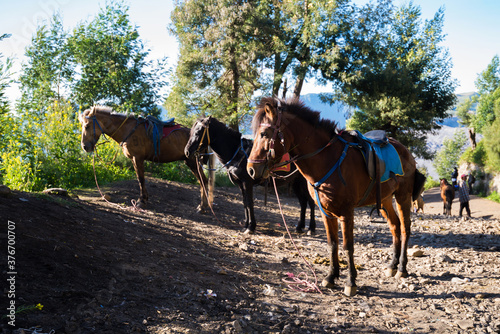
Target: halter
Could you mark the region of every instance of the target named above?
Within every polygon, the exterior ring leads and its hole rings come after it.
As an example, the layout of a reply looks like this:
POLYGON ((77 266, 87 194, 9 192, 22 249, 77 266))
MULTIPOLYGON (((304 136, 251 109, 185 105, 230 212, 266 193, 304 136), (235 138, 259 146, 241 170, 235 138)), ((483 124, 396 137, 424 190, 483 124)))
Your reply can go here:
POLYGON ((93 128, 94 142, 95 140, 94 146, 96 142, 97 143, 96 128, 96 123, 104 136, 105 134, 96 117, 95 114, 91 117, 89 116, 85 116, 86 119, 91 119, 93 122, 93 128))
POLYGON ((248 159, 248 163, 263 163, 268 162, 271 158, 275 159, 275 154, 274 145, 277 137, 279 137, 282 145, 284 148, 284 136, 280 129, 281 125, 282 113, 282 109, 280 101, 278 99, 278 118, 276 124, 274 125, 267 123, 263 123, 258 127, 270 128, 274 129, 272 138, 270 139, 269 144, 270 146, 265 159, 248 159))
MULTIPOLYGON (((90 119, 93 121, 94 139, 95 143, 97 143, 96 133, 95 129, 96 130, 95 126, 97 123, 97 125, 101 131, 102 135, 106 138, 106 134, 100 125, 95 114, 95 112, 93 116, 85 116, 86 119, 90 119)), ((130 133, 125 137, 120 144, 120 146, 122 146, 130 136, 134 133, 136 129, 141 123, 137 119, 137 123, 136 125, 130 133)), ((120 125, 113 133, 114 134, 108 135, 112 138, 118 131, 126 122, 130 117, 130 114, 128 114, 120 125)))
MULTIPOLYGON (((236 150, 232 157, 228 162, 223 165, 224 168, 227 168, 233 161, 240 151, 243 152, 244 156, 248 159, 248 155, 246 151, 244 150, 243 145, 243 136, 241 136, 240 141, 240 145, 236 150)), ((197 153, 201 155, 199 152, 206 134, 207 137, 208 144, 209 146, 211 142, 209 133, 209 129, 208 125, 203 125, 204 130, 197 149, 196 152, 197 153)), ((209 155, 213 154, 213 152, 211 153, 205 153, 205 155, 209 155)))

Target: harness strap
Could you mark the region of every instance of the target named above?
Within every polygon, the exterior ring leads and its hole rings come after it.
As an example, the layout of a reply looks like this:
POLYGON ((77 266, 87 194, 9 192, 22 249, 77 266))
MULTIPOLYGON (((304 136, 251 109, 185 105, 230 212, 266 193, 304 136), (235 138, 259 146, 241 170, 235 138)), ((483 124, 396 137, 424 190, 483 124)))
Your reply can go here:
MULTIPOLYGON (((337 170, 343 161, 347 153, 348 148, 354 145, 348 145, 351 144, 345 141, 346 145, 345 144, 344 149, 340 157, 336 163, 321 180, 313 184, 310 184, 313 186, 315 193, 316 201, 322 213, 326 216, 330 218, 333 218, 324 211, 323 207, 319 198, 318 188, 332 175, 335 170, 337 170)), ((340 170, 339 168, 339 175, 341 175, 340 170)), ((343 142, 344 140, 343 139, 339 137, 343 142)))
POLYGON ((120 146, 122 146, 128 139, 136 130, 139 125, 145 123, 145 121, 141 121, 138 119, 136 120, 136 124, 135 126, 131 131, 122 141, 121 143, 120 141, 120 146))
POLYGON ((225 167, 229 166, 240 151, 242 151, 247 158, 249 157, 247 155, 243 148, 243 143, 241 138, 240 140, 240 145, 237 149, 232 157, 227 163, 222 166, 225 167))

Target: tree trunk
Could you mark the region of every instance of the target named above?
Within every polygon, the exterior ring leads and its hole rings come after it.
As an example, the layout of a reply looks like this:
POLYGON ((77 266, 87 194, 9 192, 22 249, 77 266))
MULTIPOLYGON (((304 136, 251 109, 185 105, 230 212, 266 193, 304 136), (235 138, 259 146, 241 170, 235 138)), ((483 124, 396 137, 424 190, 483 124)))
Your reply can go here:
POLYGON ((469 128, 468 130, 470 143, 473 151, 476 147, 476 134, 474 128, 469 128))

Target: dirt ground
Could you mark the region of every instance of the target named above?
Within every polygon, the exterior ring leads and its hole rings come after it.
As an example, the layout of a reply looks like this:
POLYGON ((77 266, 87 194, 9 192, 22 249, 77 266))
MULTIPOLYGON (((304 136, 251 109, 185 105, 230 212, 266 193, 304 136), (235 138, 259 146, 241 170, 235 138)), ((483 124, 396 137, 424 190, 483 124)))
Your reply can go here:
MULTIPOLYGON (((124 209, 103 201, 96 190, 78 191, 70 197, 13 192, 7 197, 0 197, 2 275, 1 322, 0 333, 325 333, 500 333, 500 225, 500 204, 476 198, 471 201, 473 220, 461 220, 456 217, 459 206, 455 199, 451 217, 441 216, 442 206, 435 188, 425 193, 425 213, 413 215, 412 253, 408 265, 410 276, 406 279, 386 278, 382 272, 389 260, 391 235, 384 221, 369 218, 366 209, 357 209, 355 233, 355 259, 358 270, 358 294, 352 298, 343 295, 344 269, 338 289, 321 289, 321 293, 300 292, 300 286, 283 281, 291 276, 307 275, 310 282, 315 282, 314 274, 303 259, 307 259, 321 282, 327 270, 326 239, 321 221, 315 236, 293 234, 294 244, 289 240, 275 197, 270 193, 266 207, 262 189, 256 191, 257 234, 242 235, 243 209, 239 193, 233 188, 218 188, 215 193, 215 215, 195 213, 200 194, 197 186, 149 178, 147 184, 151 202, 146 211, 133 211, 129 201, 139 195, 136 181, 119 182, 103 188, 113 202, 129 208, 124 209), (13 317, 9 310, 13 302, 17 311, 13 317)), ((298 218, 298 202, 285 192, 281 197, 286 223, 293 228, 298 218)))

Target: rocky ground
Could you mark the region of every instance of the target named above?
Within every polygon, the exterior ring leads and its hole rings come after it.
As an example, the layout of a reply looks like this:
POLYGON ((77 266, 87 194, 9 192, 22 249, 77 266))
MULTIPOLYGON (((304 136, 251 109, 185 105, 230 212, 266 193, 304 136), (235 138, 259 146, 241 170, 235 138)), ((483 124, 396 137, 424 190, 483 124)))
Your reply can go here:
MULTIPOLYGON (((136 181, 119 182, 104 188, 113 202, 129 208, 123 209, 103 201, 96 190, 78 191, 71 197, 14 192, 0 200, 2 284, 1 313, 9 316, 9 303, 16 303, 15 327, 11 326, 12 317, 3 317, 0 329, 3 333, 333 333, 500 333, 500 204, 476 198, 471 201, 472 220, 457 218, 458 202, 454 202, 452 218, 441 215, 442 207, 436 188, 425 193, 425 213, 413 215, 413 231, 408 269, 410 276, 400 280, 384 277, 383 270, 389 259, 391 235, 383 219, 369 219, 366 208, 357 210, 355 236, 355 261, 358 268, 358 294, 350 298, 343 294, 344 270, 339 287, 332 290, 321 288, 321 293, 300 291, 301 286, 283 281, 293 276, 321 281, 327 271, 326 244, 323 225, 319 224, 317 236, 292 234, 294 243, 289 239, 275 199, 269 194, 266 207, 262 190, 256 192, 258 231, 254 236, 241 234, 243 213, 240 195, 232 188, 216 189, 214 214, 201 215, 194 212, 199 200, 196 186, 149 178, 148 185, 151 201, 147 211, 130 210, 130 199, 138 195, 136 181), (15 248, 14 262, 7 263, 10 239, 15 248)), ((293 226, 298 218, 298 203, 285 191, 281 198, 286 222, 293 226)))

